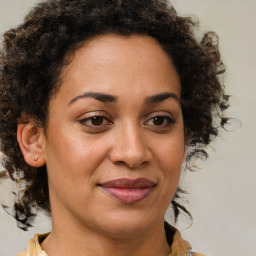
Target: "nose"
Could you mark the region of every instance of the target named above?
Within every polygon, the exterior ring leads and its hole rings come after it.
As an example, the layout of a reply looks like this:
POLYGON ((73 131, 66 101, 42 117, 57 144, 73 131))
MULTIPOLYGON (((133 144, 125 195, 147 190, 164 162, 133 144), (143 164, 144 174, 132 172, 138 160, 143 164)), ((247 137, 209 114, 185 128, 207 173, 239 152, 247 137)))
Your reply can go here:
POLYGON ((134 125, 126 125, 126 127, 119 127, 114 139, 113 146, 110 151, 109 155, 110 159, 114 164, 123 165, 131 169, 139 168, 140 166, 148 164, 152 158, 152 154, 150 150, 147 145, 145 136, 144 136, 142 128, 138 127, 134 125))

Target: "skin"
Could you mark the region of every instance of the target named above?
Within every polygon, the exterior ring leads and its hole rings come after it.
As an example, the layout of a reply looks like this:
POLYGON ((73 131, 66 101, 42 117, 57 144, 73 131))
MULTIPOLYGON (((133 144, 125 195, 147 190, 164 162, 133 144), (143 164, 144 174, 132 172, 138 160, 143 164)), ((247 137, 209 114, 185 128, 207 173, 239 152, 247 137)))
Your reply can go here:
MULTIPOLYGON (((169 255, 170 249, 165 238, 164 225, 164 215, 177 189, 185 152, 184 131, 182 112, 179 101, 181 90, 180 80, 172 61, 156 41, 148 36, 133 35, 128 37, 110 34, 91 39, 75 52, 71 62, 62 69, 60 90, 51 98, 49 105, 49 116, 46 135, 41 129, 32 130, 33 125, 20 125, 18 132, 22 138, 24 132, 24 141, 29 141, 37 151, 38 159, 34 165, 47 165, 52 218, 52 233, 42 242, 42 247, 49 256, 82 255, 169 255), (136 203, 124 203, 110 196, 98 185, 117 178, 127 178, 131 179, 146 178, 154 182, 156 186, 146 198, 136 203), (114 101, 103 101, 90 96, 92 92, 108 94, 114 97, 114 101), (168 93, 172 96, 153 101, 153 96, 168 93), (92 116, 100 116, 93 121, 92 116)), ((22 149, 26 161, 32 164, 35 151, 31 150, 29 155, 22 149)))

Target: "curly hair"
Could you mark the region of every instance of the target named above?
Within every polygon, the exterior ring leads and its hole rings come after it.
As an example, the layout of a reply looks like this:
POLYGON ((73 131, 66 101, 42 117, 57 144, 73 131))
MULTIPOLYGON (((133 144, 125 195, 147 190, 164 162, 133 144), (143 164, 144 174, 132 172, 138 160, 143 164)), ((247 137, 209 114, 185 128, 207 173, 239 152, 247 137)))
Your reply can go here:
MULTIPOLYGON (((134 34, 147 35, 155 39, 172 59, 180 78, 182 88, 181 95, 181 101, 185 132, 189 138, 188 145, 190 149, 186 161, 200 157, 207 158, 206 146, 218 135, 218 129, 224 126, 228 119, 224 115, 224 111, 228 106, 228 97, 224 91, 224 86, 220 76, 225 71, 218 48, 218 36, 213 32, 206 32, 201 40, 196 39, 196 29, 197 23, 190 18, 178 16, 175 10, 167 0, 49 0, 39 4, 26 16, 24 23, 4 34, 0 55, 0 150, 4 153, 3 164, 5 172, 20 188, 14 207, 14 213, 18 226, 25 230, 30 226, 37 210, 44 210, 50 214, 50 207, 46 166, 35 168, 28 165, 25 161, 17 141, 17 125, 24 115, 32 118, 44 129, 47 125, 49 99, 58 91, 60 75, 63 66, 67 64, 66 57, 81 47, 81 43, 96 36, 111 33, 127 36, 134 34)), ((179 187, 172 201, 175 219, 176 221, 181 210, 191 216, 185 207, 177 201, 183 191, 179 187)), ((4 177, 3 171, 0 178, 4 177)))

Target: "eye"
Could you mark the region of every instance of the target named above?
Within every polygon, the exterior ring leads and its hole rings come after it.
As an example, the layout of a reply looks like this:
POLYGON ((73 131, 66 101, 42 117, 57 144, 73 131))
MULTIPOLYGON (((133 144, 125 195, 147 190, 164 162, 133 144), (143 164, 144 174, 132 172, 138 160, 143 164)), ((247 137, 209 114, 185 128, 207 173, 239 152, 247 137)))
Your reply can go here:
POLYGON ((87 128, 94 129, 102 129, 112 124, 112 123, 109 119, 104 116, 99 115, 95 115, 83 119, 78 121, 80 124, 87 127, 87 128))
POLYGON ((88 121, 90 121, 91 124, 95 126, 99 126, 102 125, 105 120, 103 116, 93 116, 95 117, 91 117, 88 121))
POLYGON ((167 128, 171 126, 172 123, 173 125, 176 121, 175 119, 169 116, 161 115, 157 115, 151 118, 143 124, 153 127, 151 128, 156 128, 160 129, 163 128, 167 128))
POLYGON ((157 126, 162 126, 165 122, 167 118, 162 116, 158 116, 160 117, 156 117, 152 118, 152 123, 157 126))

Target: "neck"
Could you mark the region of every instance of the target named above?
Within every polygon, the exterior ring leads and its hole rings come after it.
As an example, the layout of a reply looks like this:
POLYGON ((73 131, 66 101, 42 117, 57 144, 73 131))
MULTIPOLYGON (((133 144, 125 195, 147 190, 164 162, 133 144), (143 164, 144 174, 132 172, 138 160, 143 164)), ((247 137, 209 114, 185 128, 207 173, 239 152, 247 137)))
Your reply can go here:
POLYGON ((120 235, 105 234, 101 232, 93 230, 87 227, 82 227, 81 223, 69 225, 66 223, 55 223, 53 218, 53 225, 51 234, 45 239, 41 245, 43 250, 45 250, 48 256, 64 256, 73 255, 80 256, 84 255, 91 256, 97 255, 98 256, 108 256, 112 255, 127 256, 137 256, 142 255, 153 256, 157 255, 162 256, 167 256, 171 251, 166 239, 163 219, 151 227, 143 231, 125 234, 125 232, 120 235))

